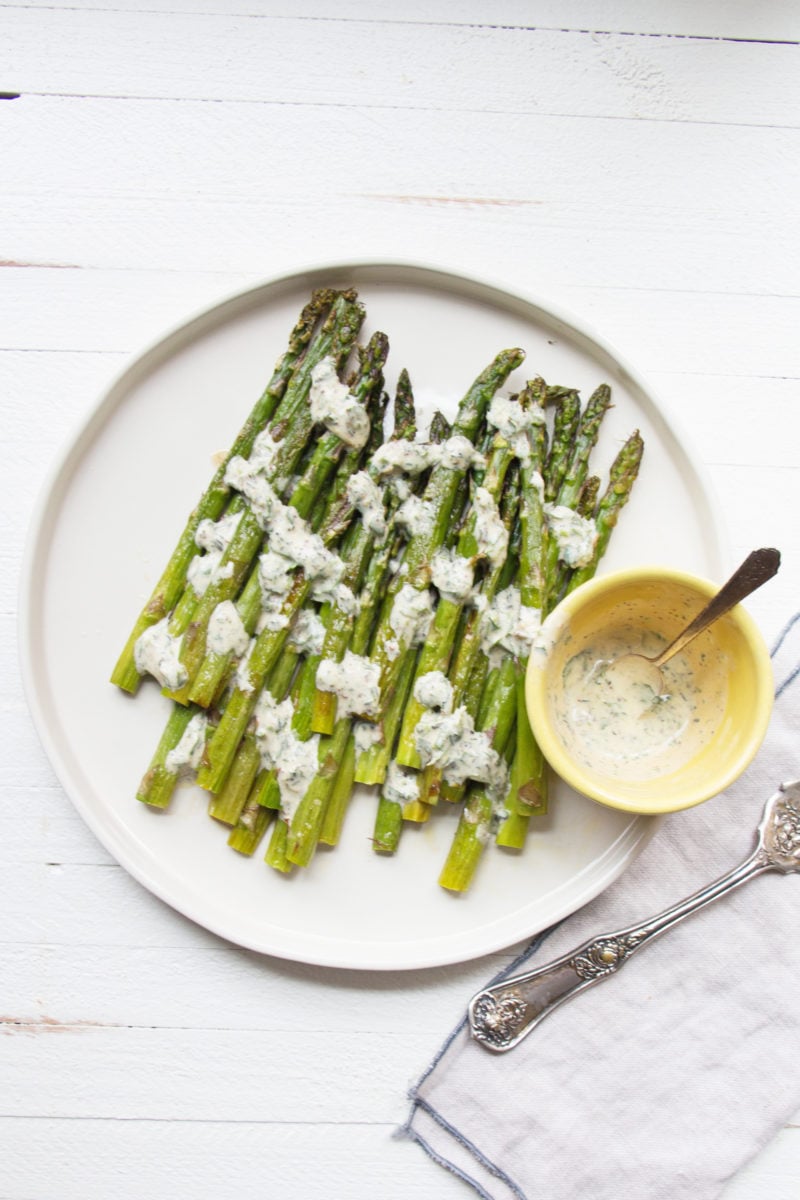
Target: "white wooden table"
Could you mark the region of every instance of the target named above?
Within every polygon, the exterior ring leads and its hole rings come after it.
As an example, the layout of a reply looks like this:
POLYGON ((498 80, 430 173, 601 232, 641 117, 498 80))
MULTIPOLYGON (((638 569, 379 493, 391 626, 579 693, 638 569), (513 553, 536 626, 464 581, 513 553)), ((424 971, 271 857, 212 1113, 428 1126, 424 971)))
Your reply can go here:
MULTIPOLYGON (((3 406, 2 769, 0 780, 0 1196, 5 1200, 148 1196, 223 1197, 466 1197, 467 1189, 391 1133, 406 1116, 405 1094, 474 990, 514 952, 455 967, 400 974, 348 973, 259 958, 205 933, 149 895, 96 842, 65 798, 41 750, 21 693, 15 639, 16 586, 30 510, 55 452, 126 358, 166 328, 232 289, 310 262, 368 258, 430 260, 531 290, 587 319, 648 376, 710 472, 728 521, 732 563, 760 543, 784 548, 782 573, 750 606, 767 634, 774 633, 800 596, 796 514, 800 497, 800 256, 800 7, 788 0, 767 3, 607 0, 402 0, 22 0, 0 4, 2 235, 0 239, 0 402, 3 406)), ((788 1200, 800 1193, 800 1115, 726 1191, 726 1200, 788 1200)))

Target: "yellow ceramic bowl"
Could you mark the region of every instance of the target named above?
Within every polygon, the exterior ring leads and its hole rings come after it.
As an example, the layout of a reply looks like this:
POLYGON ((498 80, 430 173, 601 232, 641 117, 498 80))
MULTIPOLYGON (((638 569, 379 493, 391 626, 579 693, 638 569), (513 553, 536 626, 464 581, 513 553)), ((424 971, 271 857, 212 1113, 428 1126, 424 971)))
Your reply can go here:
POLYGON ((762 634, 740 604, 706 630, 664 668, 662 696, 646 693, 621 670, 594 665, 612 660, 628 649, 655 655, 683 629, 720 586, 707 580, 661 567, 643 567, 592 579, 566 598, 546 620, 529 662, 526 686, 527 706, 531 724, 545 757, 556 772, 577 791, 605 805, 637 813, 660 814, 695 806, 724 790, 742 773, 754 756, 766 733, 773 703, 773 679, 770 659, 762 634))

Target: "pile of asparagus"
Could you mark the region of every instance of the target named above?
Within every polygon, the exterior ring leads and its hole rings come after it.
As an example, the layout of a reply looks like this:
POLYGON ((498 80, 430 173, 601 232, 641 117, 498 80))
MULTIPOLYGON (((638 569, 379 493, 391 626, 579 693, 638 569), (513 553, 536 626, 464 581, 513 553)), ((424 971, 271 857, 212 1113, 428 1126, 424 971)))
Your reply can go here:
POLYGON ((270 827, 265 862, 282 873, 309 864, 319 844, 336 845, 354 784, 378 785, 373 849, 393 854, 406 822, 426 822, 437 803, 460 804, 459 819, 439 883, 454 892, 467 890, 487 842, 520 850, 532 818, 548 810, 547 767, 530 729, 524 705, 524 672, 537 627, 563 596, 594 573, 638 472, 643 446, 637 431, 620 447, 604 490, 588 464, 611 393, 601 384, 582 409, 577 391, 532 378, 515 397, 500 391, 525 356, 519 348, 501 351, 465 393, 452 425, 437 411, 424 438, 418 430, 409 374, 400 372, 393 401, 392 434, 384 442, 386 337, 382 332, 358 343, 366 312, 354 292, 320 289, 303 309, 270 381, 189 520, 112 673, 112 683, 133 694, 145 672, 154 674, 172 703, 164 731, 136 796, 151 807, 165 809, 179 780, 188 776, 210 792, 209 814, 229 829, 228 845, 252 856, 270 827))

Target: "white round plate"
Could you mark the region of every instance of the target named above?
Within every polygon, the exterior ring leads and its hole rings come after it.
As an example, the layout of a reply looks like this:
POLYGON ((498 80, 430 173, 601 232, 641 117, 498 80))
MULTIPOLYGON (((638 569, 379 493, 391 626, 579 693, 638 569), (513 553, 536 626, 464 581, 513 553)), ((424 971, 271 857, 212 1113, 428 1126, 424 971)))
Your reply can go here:
POLYGON ((409 369, 421 413, 440 407, 451 416, 461 394, 500 348, 520 345, 528 358, 510 385, 537 374, 588 393, 605 379, 615 395, 593 462, 604 471, 627 433, 638 427, 647 442, 642 473, 610 545, 604 570, 655 560, 702 574, 720 576, 719 528, 706 486, 664 414, 632 371, 606 345, 543 305, 488 284, 425 267, 365 262, 306 270, 235 295, 189 322, 137 358, 105 394, 62 457, 40 503, 31 534, 23 584, 21 642, 27 693, 43 743, 64 788, 100 841, 135 878, 181 913, 236 944, 290 959, 339 967, 377 969, 419 968, 478 957, 532 935, 579 908, 620 876, 653 831, 652 821, 601 807, 556 784, 548 817, 535 820, 525 852, 516 856, 488 846, 473 886, 465 897, 444 892, 436 883, 458 815, 450 806, 440 805, 426 825, 406 830, 395 858, 376 857, 370 846, 376 791, 361 788, 353 798, 339 847, 320 850, 310 867, 286 879, 263 864, 263 851, 247 860, 226 847, 227 830, 206 816, 206 795, 192 785, 181 786, 168 812, 151 811, 133 798, 169 710, 152 680, 132 699, 108 684, 109 672, 191 509, 213 473, 212 455, 229 446, 281 352, 298 312, 315 285, 355 285, 368 310, 367 332, 380 327, 390 337, 389 388, 403 365, 409 369))

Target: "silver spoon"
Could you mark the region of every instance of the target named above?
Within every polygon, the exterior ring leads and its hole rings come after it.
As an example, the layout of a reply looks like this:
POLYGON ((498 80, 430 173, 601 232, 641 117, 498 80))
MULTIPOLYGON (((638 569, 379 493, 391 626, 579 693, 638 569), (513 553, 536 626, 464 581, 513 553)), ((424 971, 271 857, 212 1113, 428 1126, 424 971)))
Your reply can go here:
POLYGON ((780 553, 777 549, 763 548, 752 552, 730 578, 685 629, 657 656, 652 657, 630 652, 602 664, 605 673, 624 681, 625 686, 643 685, 658 697, 664 690, 660 668, 714 622, 776 574, 780 565, 780 553))
POLYGON ((471 1035, 486 1048, 495 1052, 504 1052, 513 1048, 547 1016, 563 1003, 617 971, 635 952, 694 912, 765 871, 773 870, 785 874, 800 872, 800 784, 799 780, 781 785, 777 793, 768 800, 759 826, 755 851, 738 866, 698 892, 643 923, 594 938, 553 962, 536 970, 513 977, 483 990, 473 997, 467 1009, 471 1035))

